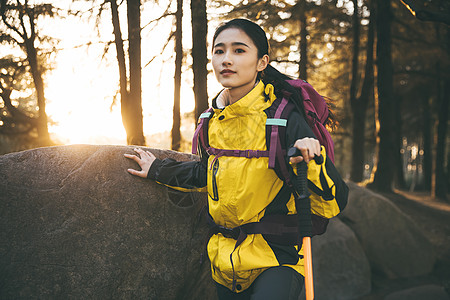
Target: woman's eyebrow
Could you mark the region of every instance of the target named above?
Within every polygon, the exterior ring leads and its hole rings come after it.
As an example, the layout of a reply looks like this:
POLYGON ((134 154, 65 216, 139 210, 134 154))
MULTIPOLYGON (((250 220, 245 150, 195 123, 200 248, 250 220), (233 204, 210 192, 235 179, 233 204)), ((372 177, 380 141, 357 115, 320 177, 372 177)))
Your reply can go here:
MULTIPOLYGON (((251 48, 248 45, 242 42, 234 42, 233 41, 232 46, 244 46, 248 48, 251 48)), ((223 43, 219 43, 215 45, 214 48, 218 47, 222 47, 226 45, 223 43)))

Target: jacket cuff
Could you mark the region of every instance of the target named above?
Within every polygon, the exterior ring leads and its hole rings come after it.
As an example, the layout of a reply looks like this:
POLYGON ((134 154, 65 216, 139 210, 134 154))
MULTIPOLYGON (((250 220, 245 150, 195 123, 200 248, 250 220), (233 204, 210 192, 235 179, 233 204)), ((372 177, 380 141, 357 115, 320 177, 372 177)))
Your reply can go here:
POLYGON ((162 163, 163 162, 159 159, 155 159, 152 164, 148 172, 147 177, 148 179, 152 179, 154 180, 156 179, 158 170, 159 170, 162 163))

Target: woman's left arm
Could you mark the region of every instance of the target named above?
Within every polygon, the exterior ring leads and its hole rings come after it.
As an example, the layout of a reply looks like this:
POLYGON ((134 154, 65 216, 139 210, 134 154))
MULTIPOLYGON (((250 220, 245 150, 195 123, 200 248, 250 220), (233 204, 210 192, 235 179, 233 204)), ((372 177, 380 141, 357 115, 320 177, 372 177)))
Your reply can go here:
POLYGON ((128 172, 133 175, 154 180, 159 183, 176 190, 187 192, 194 191, 206 191, 206 173, 207 157, 201 148, 201 156, 199 161, 179 161, 169 158, 161 160, 155 157, 151 152, 143 150, 139 148, 135 148, 135 150, 138 155, 124 154, 125 157, 133 160, 140 165, 141 170, 128 169, 128 172))
POLYGON ((289 147, 293 146, 299 149, 302 153, 302 157, 291 158, 289 163, 295 164, 304 160, 308 163, 308 185, 309 189, 319 196, 322 200, 327 201, 336 200, 337 207, 332 214, 336 214, 344 209, 347 203, 348 193, 348 188, 331 160, 327 157, 325 149, 319 143, 305 119, 299 112, 293 111, 288 119, 286 131, 286 142, 289 147), (317 164, 313 158, 321 153, 324 158, 322 164, 317 164))

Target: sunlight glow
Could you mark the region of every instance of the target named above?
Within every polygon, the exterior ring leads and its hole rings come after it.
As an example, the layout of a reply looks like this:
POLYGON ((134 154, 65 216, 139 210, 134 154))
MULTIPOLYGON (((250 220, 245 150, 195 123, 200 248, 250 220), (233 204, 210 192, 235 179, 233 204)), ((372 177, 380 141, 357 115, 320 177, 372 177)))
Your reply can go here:
MULTIPOLYGON (((102 36, 99 38, 95 29, 95 20, 79 19, 68 17, 63 20, 52 19, 47 22, 52 24, 45 27, 49 36, 60 37, 61 41, 57 47, 61 49, 56 54, 55 69, 48 73, 45 79, 47 104, 46 111, 50 119, 49 130, 52 137, 58 142, 65 144, 81 143, 98 144, 126 144, 126 133, 123 127, 120 110, 119 78, 115 47, 111 46, 105 54, 105 43, 100 40, 113 40, 110 13, 107 9, 102 15, 100 31, 102 36)), ((171 59, 173 46, 169 44, 162 56, 160 52, 171 30, 173 20, 169 18, 159 23, 158 30, 150 30, 151 25, 142 30, 142 97, 144 132, 147 137, 166 131, 166 140, 170 140, 170 131, 172 126, 173 104, 173 64, 171 59), (144 67, 153 56, 158 56, 148 67, 144 67)), ((191 72, 183 72, 181 114, 192 111, 194 107, 191 72)), ((144 26, 149 20, 153 20, 162 13, 166 6, 166 1, 160 1, 160 7, 153 3, 146 2, 142 6, 153 6, 141 9, 143 13, 141 22, 144 26)), ((189 35, 185 34, 184 49, 190 49, 189 35)), ((126 11, 119 11, 124 24, 126 24, 126 11)), ((183 128, 192 131, 194 127, 184 124, 183 128)), ((189 25, 189 19, 182 22, 189 25)), ((124 39, 127 30, 123 30, 124 39)), ((152 143, 151 139, 147 139, 147 143, 152 143)), ((186 13, 184 18, 191 18, 186 13)))

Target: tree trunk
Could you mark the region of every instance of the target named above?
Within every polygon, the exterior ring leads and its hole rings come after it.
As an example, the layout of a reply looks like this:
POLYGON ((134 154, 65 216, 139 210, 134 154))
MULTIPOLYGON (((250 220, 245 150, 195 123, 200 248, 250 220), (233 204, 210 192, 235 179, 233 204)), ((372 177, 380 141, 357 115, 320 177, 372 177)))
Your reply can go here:
POLYGON ((142 100, 141 77, 141 43, 140 30, 141 32, 140 23, 140 0, 127 0, 127 12, 128 28, 129 50, 130 82, 129 101, 127 107, 129 111, 127 124, 128 122, 130 125, 130 134, 127 133, 127 143, 130 145, 145 145, 145 138, 143 132, 142 100))
POLYGON ((377 164, 373 171, 373 181, 370 186, 378 191, 391 192, 394 172, 393 168, 395 161, 394 144, 395 146, 394 132, 392 129, 394 125, 394 120, 393 73, 393 67, 391 53, 391 0, 377 0, 377 18, 377 64, 378 68, 377 75, 378 101, 378 112, 377 141, 378 145, 377 164))
POLYGON ((182 41, 182 20, 183 12, 182 8, 183 0, 177 0, 176 22, 175 43, 175 51, 176 55, 175 64, 174 87, 174 94, 173 117, 173 123, 171 135, 172 137, 172 150, 180 151, 181 139, 180 127, 181 123, 180 116, 180 101, 181 79, 182 60, 183 56, 182 41))
POLYGON ((208 108, 207 79, 207 65, 208 61, 207 54, 207 42, 206 44, 207 30, 206 0, 191 0, 191 12, 192 34, 192 49, 194 84, 193 88, 195 97, 195 121, 197 121, 201 113, 208 108))
POLYGON ((113 31, 115 38, 115 44, 116 48, 119 71, 121 103, 121 110, 122 122, 126 131, 127 135, 127 140, 132 134, 131 130, 131 126, 129 123, 130 118, 129 113, 129 98, 127 73, 125 59, 124 45, 121 31, 117 4, 116 0, 110 0, 112 16, 113 31))
POLYGON ((307 30, 306 7, 306 0, 299 0, 298 4, 299 8, 300 31, 300 50, 299 73, 299 78, 304 79, 302 80, 307 80, 307 65, 308 61, 307 54, 307 37, 308 33, 307 30))
MULTIPOLYGON (((434 184, 431 186, 435 189, 431 192, 435 197, 447 201, 447 181, 445 169, 446 139, 449 109, 450 87, 450 81, 447 76, 441 76, 441 73, 439 69, 438 76, 438 80, 441 92, 438 93, 438 115, 437 138, 436 148, 434 184)), ((448 56, 450 53, 450 30, 447 28, 446 36, 444 37, 448 56)))
MULTIPOLYGON (((370 98, 373 94, 373 70, 374 32, 375 14, 373 6, 373 1, 371 1, 370 9, 370 15, 368 29, 368 35, 366 53, 366 61, 363 84, 362 85, 360 98, 356 98, 356 88, 352 87, 351 98, 351 103, 353 119, 353 130, 352 153, 352 159, 351 180, 357 182, 363 181, 365 150, 365 131, 367 108, 370 98)), ((359 31, 359 18, 355 18, 354 22, 358 21, 358 28, 354 33, 354 39, 359 39, 359 33, 357 36, 355 32, 359 31)), ((355 84, 352 77, 352 84, 355 84)), ((355 73, 357 68, 352 72, 355 73)))
MULTIPOLYGON (((395 120, 395 125, 392 129, 394 132, 395 143, 393 145, 395 155, 394 160, 395 158, 395 181, 397 185, 397 188, 404 189, 406 185, 404 177, 403 164, 402 155, 400 151, 402 147, 403 143, 402 136, 402 117, 401 111, 402 103, 402 99, 400 95, 396 95, 394 104, 395 120)), ((416 168, 418 167, 418 163, 416 163, 416 168)), ((417 168, 415 172, 418 172, 417 168)))
POLYGON ((46 102, 44 88, 44 84, 42 76, 42 71, 39 65, 37 51, 34 44, 36 34, 34 13, 26 3, 24 9, 26 14, 29 18, 30 32, 29 37, 23 20, 24 18, 23 11, 20 12, 21 18, 21 24, 23 31, 22 37, 24 40, 24 44, 30 69, 35 87, 39 112, 37 124, 37 129, 39 141, 39 144, 43 146, 47 146, 51 144, 48 129, 48 118, 46 112, 46 102))
POLYGON ((357 0, 353 0, 353 4, 354 10, 352 18, 353 34, 352 78, 350 88, 350 102, 352 111, 353 121, 352 157, 351 162, 351 173, 350 177, 353 182, 361 182, 363 178, 364 152, 364 131, 365 120, 360 113, 361 107, 360 109, 361 103, 357 99, 357 91, 359 75, 358 69, 359 69, 360 32, 359 10, 358 7, 357 0))
POLYGON ((432 120, 431 117, 431 107, 429 101, 429 95, 422 95, 422 125, 423 147, 424 153, 423 162, 424 186, 425 190, 431 190, 432 166, 432 141, 431 136, 432 138, 431 128, 432 128, 431 124, 432 120))
POLYGON ((48 118, 46 112, 46 102, 44 90, 44 84, 41 71, 38 64, 37 52, 34 44, 33 40, 25 40, 28 61, 29 63, 32 76, 36 91, 39 113, 37 125, 37 129, 39 140, 39 144, 43 146, 47 146, 51 144, 48 129, 48 118))

